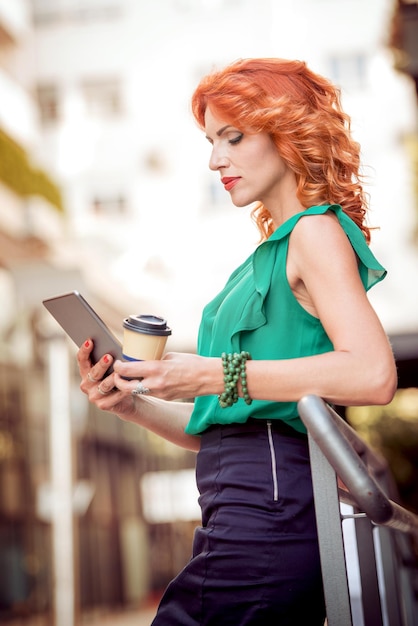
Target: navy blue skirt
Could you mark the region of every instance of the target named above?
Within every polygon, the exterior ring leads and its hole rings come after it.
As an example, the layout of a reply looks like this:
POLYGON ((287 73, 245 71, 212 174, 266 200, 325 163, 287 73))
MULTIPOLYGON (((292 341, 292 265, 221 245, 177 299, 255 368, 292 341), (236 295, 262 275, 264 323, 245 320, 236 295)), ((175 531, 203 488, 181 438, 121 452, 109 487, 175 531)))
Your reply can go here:
POLYGON ((213 426, 202 435, 196 470, 202 513, 202 526, 196 529, 191 560, 165 591, 152 626, 293 626, 299 623, 311 626, 323 626, 325 612, 314 508, 307 437, 275 421, 251 420, 243 425, 213 426))

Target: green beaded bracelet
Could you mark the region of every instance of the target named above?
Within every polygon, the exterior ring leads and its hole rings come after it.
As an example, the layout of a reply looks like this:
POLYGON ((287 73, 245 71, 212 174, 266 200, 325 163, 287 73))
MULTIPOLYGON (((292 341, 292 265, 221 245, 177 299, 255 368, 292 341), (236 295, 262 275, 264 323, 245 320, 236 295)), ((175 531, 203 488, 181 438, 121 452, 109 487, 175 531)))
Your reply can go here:
POLYGON ((252 400, 248 392, 246 370, 246 361, 252 358, 248 352, 243 351, 240 353, 222 353, 221 357, 224 375, 224 391, 218 398, 220 406, 223 408, 231 407, 238 399, 238 382, 241 378, 241 384, 244 400, 246 404, 250 405, 252 400))

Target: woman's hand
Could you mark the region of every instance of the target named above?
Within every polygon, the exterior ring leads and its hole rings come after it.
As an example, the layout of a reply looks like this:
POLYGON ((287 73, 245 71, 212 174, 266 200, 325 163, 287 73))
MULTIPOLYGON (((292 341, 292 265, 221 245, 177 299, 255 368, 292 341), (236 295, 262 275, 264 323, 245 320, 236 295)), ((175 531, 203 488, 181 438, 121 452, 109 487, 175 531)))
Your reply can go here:
POLYGON ((221 387, 223 383, 222 368, 219 359, 204 359, 193 355, 169 354, 160 361, 115 362, 113 372, 109 375, 105 375, 113 361, 111 355, 105 355, 93 366, 90 357, 93 346, 92 340, 87 340, 79 349, 77 357, 81 379, 80 388, 88 397, 89 401, 102 410, 114 413, 122 419, 136 423, 180 446, 195 451, 199 449, 200 437, 188 435, 184 432, 193 408, 193 402, 167 402, 173 399, 194 397, 197 389, 196 381, 200 378, 200 386, 208 376, 201 376, 205 370, 203 362, 209 362, 214 372, 220 369, 221 387), (140 381, 148 393, 139 396, 131 393, 137 389, 140 381))
POLYGON ((90 355, 93 348, 93 342, 90 340, 86 340, 77 353, 77 358, 81 379, 80 388, 88 397, 89 401, 102 410, 113 412, 126 419, 133 415, 136 410, 134 398, 131 393, 130 389, 128 393, 118 389, 115 384, 115 375, 112 371, 111 375, 105 376, 114 359, 110 355, 106 354, 93 366, 91 362, 90 355))
MULTIPOLYGON (((223 390, 223 370, 220 358, 211 358, 182 353, 167 353, 162 360, 138 361, 114 361, 113 366, 113 372, 104 378, 106 373, 113 361, 111 355, 104 355, 95 365, 91 364, 90 356, 93 346, 92 340, 87 340, 80 348, 77 356, 80 374, 82 379, 80 386, 81 390, 88 395, 89 399, 101 408, 110 406, 110 398, 103 398, 112 394, 112 401, 121 402, 121 396, 128 396, 132 404, 132 392, 136 390, 140 381, 145 389, 145 393, 166 400, 171 400, 193 398, 199 395, 220 394, 223 390)), ((131 409, 131 404, 124 408, 131 409)))
POLYGON ((117 388, 131 394, 138 386, 138 381, 142 382, 140 387, 145 388, 149 394, 164 400, 171 400, 193 398, 200 395, 218 394, 223 391, 223 372, 221 359, 203 357, 191 354, 170 352, 166 354, 162 360, 121 362, 117 360, 114 364, 114 383, 117 388))

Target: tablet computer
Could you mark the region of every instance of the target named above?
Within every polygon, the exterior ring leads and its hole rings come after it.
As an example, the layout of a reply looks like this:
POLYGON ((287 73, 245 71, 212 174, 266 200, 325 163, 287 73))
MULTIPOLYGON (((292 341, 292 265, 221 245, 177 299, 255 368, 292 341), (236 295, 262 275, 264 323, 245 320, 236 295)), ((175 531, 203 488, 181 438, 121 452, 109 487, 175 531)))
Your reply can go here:
MULTIPOLYGON (((121 343, 111 331, 95 311, 78 291, 73 291, 68 293, 63 294, 43 300, 43 304, 77 346, 80 347, 89 337, 94 343, 94 347, 90 357, 93 364, 97 362, 103 355, 109 354, 116 359, 122 359, 122 347, 121 343)), ((105 374, 108 375, 112 370, 112 366, 105 374)))

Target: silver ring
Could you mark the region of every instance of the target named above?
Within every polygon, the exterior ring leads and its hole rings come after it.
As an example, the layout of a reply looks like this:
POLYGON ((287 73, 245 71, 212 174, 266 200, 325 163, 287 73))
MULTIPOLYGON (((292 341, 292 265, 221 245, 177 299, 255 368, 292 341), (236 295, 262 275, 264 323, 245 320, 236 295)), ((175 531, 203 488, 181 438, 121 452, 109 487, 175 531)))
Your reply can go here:
POLYGON ((95 379, 90 373, 91 372, 88 372, 87 377, 89 381, 95 383, 93 382, 98 382, 99 379, 95 379))
POLYGON ((139 381, 135 389, 132 390, 132 395, 139 395, 148 394, 150 391, 150 389, 144 386, 141 381, 139 381))
POLYGON ((114 390, 110 389, 109 391, 103 391, 100 386, 101 385, 98 385, 97 389, 100 394, 102 395, 106 395, 112 392, 114 390))

